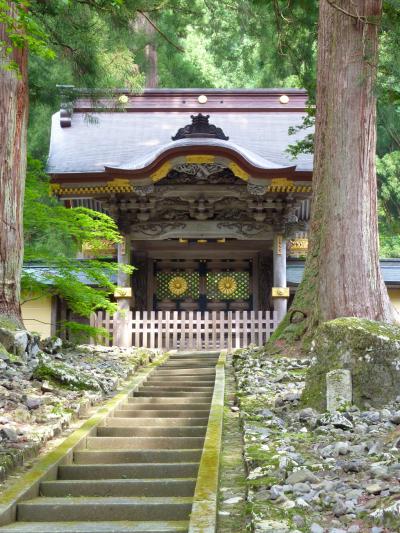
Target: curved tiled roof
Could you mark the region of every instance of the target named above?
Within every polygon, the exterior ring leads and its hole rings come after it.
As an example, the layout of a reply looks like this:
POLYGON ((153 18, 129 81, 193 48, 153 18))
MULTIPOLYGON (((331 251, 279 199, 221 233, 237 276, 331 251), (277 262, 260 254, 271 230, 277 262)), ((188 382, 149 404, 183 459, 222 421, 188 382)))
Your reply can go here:
MULTIPOLYGON (((293 135, 288 134, 289 128, 301 125, 305 113, 306 92, 283 90, 236 91, 232 90, 208 92, 208 104, 201 106, 197 101, 197 94, 203 90, 191 90, 147 91, 140 96, 130 95, 127 109, 123 112, 106 106, 102 109, 90 109, 90 100, 78 100, 68 121, 69 127, 60 127, 60 113, 53 114, 49 156, 47 169, 50 174, 85 173, 103 173, 105 168, 139 168, 173 144, 170 139, 177 131, 188 123, 193 112, 202 112, 210 114, 210 122, 223 129, 230 141, 220 141, 239 153, 256 167, 273 169, 296 167, 296 171, 312 173, 313 159, 311 154, 302 154, 294 161, 286 151, 288 146, 303 138, 308 132, 300 131, 293 135), (289 93, 292 108, 279 104, 279 93, 289 93)), ((182 146, 198 145, 199 139, 185 139, 182 146)), ((208 143, 215 143, 216 139, 207 139, 208 143)), ((174 141, 174 147, 181 141, 174 141)))

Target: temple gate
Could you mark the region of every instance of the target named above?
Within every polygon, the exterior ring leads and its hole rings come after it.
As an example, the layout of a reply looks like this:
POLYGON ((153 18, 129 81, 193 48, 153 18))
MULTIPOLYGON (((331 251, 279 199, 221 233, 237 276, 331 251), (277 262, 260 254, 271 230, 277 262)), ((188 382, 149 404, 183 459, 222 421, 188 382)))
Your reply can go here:
POLYGON ((68 90, 74 101, 65 103, 59 115, 54 115, 48 169, 52 177, 53 191, 69 205, 93 205, 114 217, 125 240, 118 248, 118 262, 136 265, 137 269, 131 278, 122 272, 119 276, 116 296, 120 311, 113 319, 100 313, 91 322, 109 327, 113 334, 113 341, 123 345, 158 345, 163 348, 240 346, 264 342, 286 311, 290 292, 286 282, 287 241, 300 242, 306 238, 312 171, 312 156, 303 155, 293 162, 286 151, 289 144, 299 139, 302 133, 289 137, 288 129, 300 124, 305 111, 306 92, 297 90, 148 90, 139 95, 116 91, 110 98, 99 95, 96 106, 84 91, 68 90))

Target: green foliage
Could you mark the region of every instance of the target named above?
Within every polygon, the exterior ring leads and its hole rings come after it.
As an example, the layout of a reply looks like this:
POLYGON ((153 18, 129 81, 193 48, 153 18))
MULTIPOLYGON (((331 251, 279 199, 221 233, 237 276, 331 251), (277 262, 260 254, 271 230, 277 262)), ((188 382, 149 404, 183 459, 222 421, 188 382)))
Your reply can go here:
POLYGON ((90 243, 91 251, 96 255, 103 251, 105 242, 118 243, 121 238, 115 222, 107 215, 84 208, 66 208, 53 197, 49 195, 49 182, 41 163, 36 160, 29 160, 26 188, 24 215, 25 245, 25 262, 38 266, 42 263, 43 269, 33 268, 25 270, 22 277, 22 287, 27 299, 40 295, 58 295, 67 301, 71 310, 83 316, 89 316, 91 312, 97 309, 105 309, 111 312, 115 311, 117 305, 110 301, 109 296, 114 293, 115 285, 111 280, 116 277, 119 267, 125 272, 132 272, 133 268, 128 265, 120 267, 109 258, 101 259, 82 260, 76 258, 84 243, 90 243))
POLYGON ((0 56, 3 60, 1 67, 7 70, 12 70, 18 72, 18 65, 13 59, 13 55, 14 49, 20 49, 28 47, 31 52, 41 57, 53 59, 55 55, 54 51, 49 48, 48 43, 48 36, 41 25, 32 15, 30 8, 30 2, 26 0, 13 0, 12 4, 7 0, 0 0, 0 24, 4 25, 7 41, 0 41, 0 56))
POLYGON ((377 167, 380 195, 379 223, 380 229, 380 253, 381 257, 400 257, 400 151, 398 150, 377 158, 377 167))
POLYGON ((292 87, 300 86, 311 88, 315 83, 315 51, 317 3, 297 0, 290 2, 268 0, 260 2, 249 0, 224 0, 214 3, 197 0, 189 4, 183 1, 175 2, 172 7, 165 6, 157 20, 160 27, 165 33, 179 39, 179 45, 185 49, 183 53, 173 49, 159 34, 156 39, 159 61, 159 73, 160 85, 164 87, 263 87, 281 86, 292 87))

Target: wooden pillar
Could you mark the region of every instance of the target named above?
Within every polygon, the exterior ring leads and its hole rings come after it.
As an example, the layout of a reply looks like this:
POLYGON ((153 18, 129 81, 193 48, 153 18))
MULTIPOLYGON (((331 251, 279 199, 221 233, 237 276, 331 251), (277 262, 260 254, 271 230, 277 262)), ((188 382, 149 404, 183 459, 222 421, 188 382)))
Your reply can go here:
POLYGON ((282 233, 274 233, 273 250, 273 281, 272 296, 274 304, 274 310, 277 311, 279 321, 281 321, 287 312, 287 302, 289 295, 289 289, 287 288, 286 273, 286 239, 282 233))
MULTIPOLYGON (((119 270, 117 278, 117 289, 115 293, 115 298, 117 299, 118 309, 117 313, 114 316, 114 344, 123 347, 132 347, 132 330, 130 320, 130 310, 132 303, 132 292, 130 275, 119 270)), ((130 241, 125 235, 122 242, 118 244, 117 256, 119 265, 129 265, 131 262, 131 250, 130 241)))

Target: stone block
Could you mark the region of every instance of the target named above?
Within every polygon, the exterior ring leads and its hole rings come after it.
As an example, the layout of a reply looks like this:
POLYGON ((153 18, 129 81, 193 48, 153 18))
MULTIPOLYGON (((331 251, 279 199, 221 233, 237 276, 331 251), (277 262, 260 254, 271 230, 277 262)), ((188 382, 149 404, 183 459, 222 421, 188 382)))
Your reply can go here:
POLYGON ((330 371, 326 375, 326 393, 327 409, 330 413, 339 410, 344 405, 352 403, 352 379, 350 370, 346 369, 339 369, 330 371))

